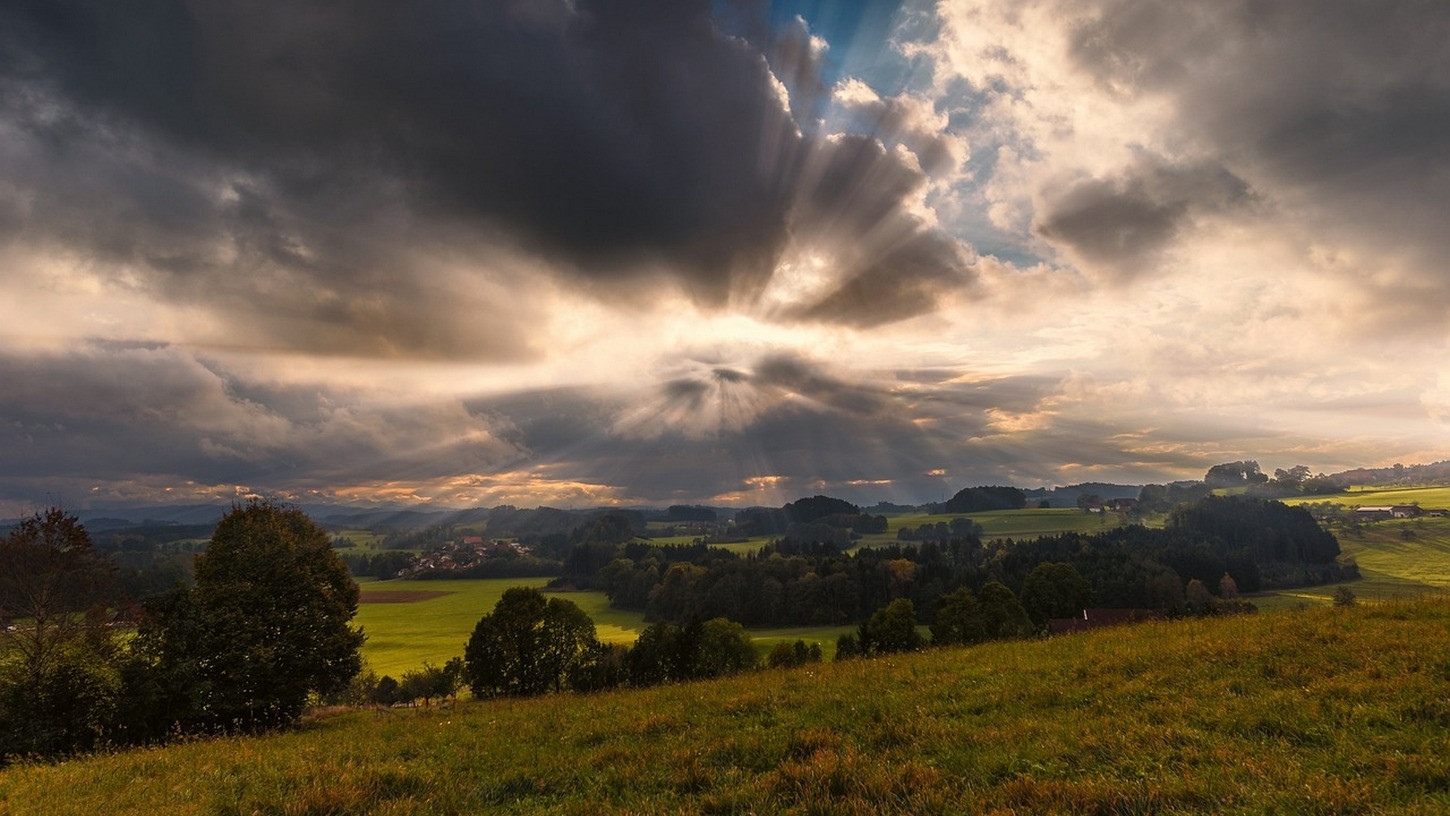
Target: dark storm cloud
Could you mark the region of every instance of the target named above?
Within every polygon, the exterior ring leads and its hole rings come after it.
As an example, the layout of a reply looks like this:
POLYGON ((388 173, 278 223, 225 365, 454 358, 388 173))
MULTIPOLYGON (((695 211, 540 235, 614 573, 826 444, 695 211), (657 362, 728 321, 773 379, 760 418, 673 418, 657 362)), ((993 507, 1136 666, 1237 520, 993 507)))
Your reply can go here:
MULTIPOLYGON (((0 190, 0 228, 32 248, 79 251, 104 268, 125 266, 154 297, 215 307, 265 345, 371 354, 520 358, 539 350, 507 341, 517 330, 484 335, 437 314, 451 297, 431 262, 446 257, 473 276, 491 277, 500 247, 531 255, 585 283, 602 284, 664 270, 703 304, 750 299, 763 288, 787 239, 829 228, 833 202, 850 219, 901 220, 902 196, 915 184, 908 171, 882 172, 882 156, 801 132, 779 97, 770 58, 804 105, 825 92, 812 64, 809 35, 798 22, 756 44, 720 32, 706 2, 364 2, 104 2, 7 3, 0 22, 0 123, 13 138, 3 150, 11 191, 0 190), (806 172, 812 155, 823 157, 833 173, 867 179, 843 199, 836 181, 806 172)), ((864 278, 889 291, 898 276, 915 309, 898 299, 885 320, 932 308, 922 281, 949 279, 954 270, 921 272, 918 253, 896 264, 888 253, 864 278)), ((859 314, 824 303, 811 318, 861 323, 859 314)), ((523 321, 500 308, 500 321, 523 321)))
POLYGON ((1249 205, 1253 198, 1246 184, 1218 164, 1172 165, 1154 157, 1143 156, 1116 178, 1083 179, 1046 193, 1051 209, 1041 216, 1035 229, 1041 236, 1069 250, 1092 266, 1126 277, 1150 269, 1179 234, 1198 218, 1249 205))
MULTIPOLYGON (((1418 303, 1430 302, 1442 321, 1446 298, 1444 258, 1450 244, 1442 219, 1450 204, 1450 22, 1450 5, 1424 0, 1385 3, 1372 0, 1264 2, 1249 0, 1210 4, 1137 0, 1113 0, 1098 4, 1101 14, 1073 32, 1072 57, 1113 95, 1156 96, 1171 100, 1177 137, 1186 138, 1258 189, 1307 213, 1308 226, 1332 242, 1369 251, 1368 264, 1405 262, 1416 271, 1402 283, 1419 290, 1418 303)), ((1173 211, 1132 196, 1122 204, 1124 218, 1147 224, 1147 239, 1173 225, 1173 211)))
POLYGON ((1111 444, 1102 425, 1063 423, 1031 432, 1044 440, 1043 451, 993 427, 995 411, 1032 412, 1061 390, 1058 379, 1037 376, 958 381, 959 371, 894 372, 873 378, 842 378, 828 365, 798 356, 774 355, 734 369, 722 383, 712 368, 663 383, 650 395, 620 395, 587 388, 549 389, 475 401, 469 404, 516 447, 530 452, 531 461, 591 484, 627 484, 630 497, 651 502, 695 501, 738 492, 751 503, 750 478, 771 477, 788 499, 823 491, 868 503, 886 499, 916 502, 940 494, 944 477, 929 474, 945 468, 952 491, 967 484, 1001 483, 1025 476, 1049 482, 1056 458, 1106 454, 1108 462, 1133 459, 1111 444), (721 404, 738 407, 737 422, 722 422, 721 404), (612 412, 619 419, 611 429, 604 417, 612 412))
POLYGON ((355 484, 366 480, 423 479, 508 465, 520 451, 494 435, 486 421, 467 412, 461 405, 390 406, 344 391, 280 386, 248 381, 215 362, 200 360, 186 351, 158 344, 98 344, 67 354, 0 355, 0 497, 36 501, 36 484, 54 484, 78 499, 93 484, 112 485, 133 480, 183 489, 187 483, 263 486, 267 489, 355 484))
POLYGON ((836 287, 816 300, 786 310, 787 317, 867 327, 896 321, 933 311, 943 293, 968 286, 975 276, 960 242, 926 227, 901 204, 921 192, 928 182, 921 170, 874 138, 837 134, 814 147, 802 172, 802 194, 796 210, 797 220, 825 239, 842 274, 836 287))

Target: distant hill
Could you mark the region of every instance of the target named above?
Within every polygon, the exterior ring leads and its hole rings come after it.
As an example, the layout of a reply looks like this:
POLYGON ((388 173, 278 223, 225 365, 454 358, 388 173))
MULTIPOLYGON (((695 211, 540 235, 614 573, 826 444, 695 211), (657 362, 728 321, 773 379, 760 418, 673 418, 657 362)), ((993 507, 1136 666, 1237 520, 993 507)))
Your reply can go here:
POLYGON ((1103 501, 1121 498, 1137 498, 1143 486, 1106 483, 1082 483, 1074 485, 1050 488, 1043 487, 1024 491, 1026 495, 1029 506, 1036 506, 1044 499, 1048 501, 1051 508, 1076 508, 1078 498, 1083 495, 1095 495, 1103 501))
POLYGON ((1426 464, 1406 466, 1398 465, 1382 468, 1366 468, 1352 469, 1329 475, 1330 478, 1346 486, 1353 485, 1384 485, 1429 486, 1450 484, 1450 460, 1426 464))
POLYGON ((0 771, 0 811, 49 814, 258 813, 1065 813, 1450 813, 1450 658, 1426 646, 1450 641, 1450 601, 1424 601, 1402 605, 1353 607, 1140 625, 1062 637, 746 674, 724 680, 582 696, 564 695, 331 717, 293 733, 182 744, 0 771))

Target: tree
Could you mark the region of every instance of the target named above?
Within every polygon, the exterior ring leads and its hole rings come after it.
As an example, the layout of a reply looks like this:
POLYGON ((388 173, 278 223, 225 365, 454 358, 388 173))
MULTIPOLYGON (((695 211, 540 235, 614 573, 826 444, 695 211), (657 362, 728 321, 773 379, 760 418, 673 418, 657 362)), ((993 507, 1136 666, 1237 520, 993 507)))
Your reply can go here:
POLYGON ((286 507, 265 499, 234 506, 220 520, 204 553, 197 557, 195 583, 190 592, 173 598, 161 611, 159 631, 145 633, 158 657, 158 669, 169 678, 170 691, 189 697, 197 708, 186 717, 208 728, 256 730, 294 724, 300 717, 310 694, 340 691, 360 669, 359 649, 365 636, 351 625, 360 591, 332 547, 328 534, 296 507, 286 507))
POLYGON ((475 696, 527 696, 562 690, 569 675, 597 642, 593 621, 574 602, 559 598, 545 599, 536 588, 515 587, 507 590, 491 612, 480 619, 465 648, 463 671, 475 696))
POLYGON ((405 673, 398 687, 398 698, 410 701, 422 698, 425 708, 435 699, 441 700, 454 696, 460 687, 463 668, 461 659, 455 657, 446 662, 443 667, 439 667, 425 660, 421 669, 405 673))
POLYGON ((1077 616, 1092 598, 1092 587, 1072 565, 1064 563, 1046 562, 1037 565, 1023 582, 1020 602, 1032 621, 1039 627, 1044 627, 1050 618, 1063 618, 1077 616))
POLYGON ((21 674, 30 682, 40 677, 59 652, 85 633, 100 630, 106 602, 113 600, 114 566, 93 548, 91 538, 76 516, 54 507, 20 522, 0 544, 0 617, 14 620, 18 626, 0 626, 0 647, 19 656, 21 674))
POLYGON ((993 581, 983 586, 979 594, 979 598, 986 627, 986 635, 988 639, 1006 639, 1026 636, 1032 633, 1032 625, 1029 617, 1019 601, 1009 588, 999 582, 993 581))
POLYGON ((963 587, 941 597, 937 603, 935 616, 930 628, 933 645, 965 645, 983 642, 986 638, 986 621, 978 600, 968 587, 963 587))
POLYGON ((1218 609, 1218 601, 1207 589, 1201 580, 1195 578, 1189 581, 1185 590, 1185 602, 1187 610, 1192 614, 1207 616, 1215 613, 1218 609))
POLYGON ((876 654, 919 650, 924 642, 916 629, 916 616, 915 607, 909 599, 899 598, 874 613, 863 628, 862 651, 876 654))
POLYGON ((1333 605, 1337 607, 1346 607, 1356 605, 1357 601, 1355 593, 1347 586, 1340 585, 1335 591, 1332 598, 1333 605))
POLYGON ((106 557, 94 550, 90 536, 75 516, 55 507, 20 522, 0 544, 0 625, 0 664, 0 757, 19 755, 49 756, 89 749, 111 728, 120 690, 119 652, 105 625, 114 591, 114 568, 106 557))
POLYGON ((752 639, 741 624, 722 617, 718 617, 702 623, 689 673, 692 678, 712 678, 757 668, 759 657, 753 646, 752 639))
POLYGON ((1225 601, 1230 601, 1238 598, 1239 592, 1237 583, 1233 577, 1226 571, 1219 580, 1219 596, 1225 601))

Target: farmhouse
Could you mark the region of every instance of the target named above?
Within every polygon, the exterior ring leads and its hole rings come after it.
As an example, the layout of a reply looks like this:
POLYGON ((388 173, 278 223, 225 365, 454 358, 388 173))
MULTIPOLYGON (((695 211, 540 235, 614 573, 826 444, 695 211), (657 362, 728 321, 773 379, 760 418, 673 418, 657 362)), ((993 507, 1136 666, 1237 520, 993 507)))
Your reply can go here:
POLYGON ((1362 506, 1355 509, 1356 515, 1362 518, 1376 519, 1407 518, 1412 518, 1420 515, 1420 507, 1413 505, 1385 505, 1383 506, 1362 506))

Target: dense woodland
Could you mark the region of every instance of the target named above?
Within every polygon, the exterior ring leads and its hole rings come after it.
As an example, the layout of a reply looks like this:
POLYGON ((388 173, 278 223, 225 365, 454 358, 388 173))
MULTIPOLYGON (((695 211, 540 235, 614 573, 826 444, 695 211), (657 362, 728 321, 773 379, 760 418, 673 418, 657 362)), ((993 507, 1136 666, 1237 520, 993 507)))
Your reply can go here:
POLYGON ((1337 564, 1338 542, 1303 509, 1248 497, 1210 497, 1172 512, 1164 529, 1128 526, 1091 534, 1072 533, 1032 540, 985 543, 971 533, 912 546, 865 547, 845 552, 828 543, 801 546, 782 541, 744 558, 713 548, 624 548, 596 573, 577 576, 594 580, 618 608, 644 610, 650 619, 677 623, 722 616, 753 626, 852 624, 899 597, 911 600, 925 622, 930 619, 940 597, 963 586, 975 591, 995 580, 1019 594, 1031 569, 1042 563, 1068 563, 1090 584, 1090 605, 1182 611, 1186 605, 1185 589, 1191 580, 1217 588, 1226 574, 1241 591, 1331 582, 1354 577, 1354 566, 1337 564))

